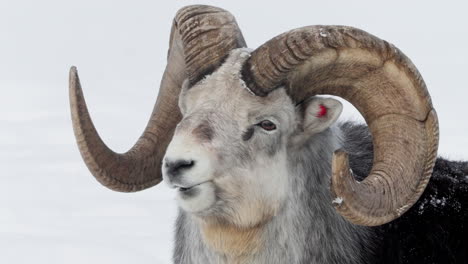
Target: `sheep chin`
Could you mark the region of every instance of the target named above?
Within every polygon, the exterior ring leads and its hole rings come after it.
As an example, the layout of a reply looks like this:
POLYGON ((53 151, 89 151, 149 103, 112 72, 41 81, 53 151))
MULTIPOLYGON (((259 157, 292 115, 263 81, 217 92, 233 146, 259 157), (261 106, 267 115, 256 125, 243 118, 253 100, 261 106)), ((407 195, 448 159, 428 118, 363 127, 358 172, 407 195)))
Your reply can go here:
POLYGON ((191 213, 201 213, 207 210, 213 206, 216 202, 215 187, 212 182, 206 182, 193 186, 184 190, 178 189, 176 199, 179 206, 185 211, 191 213))

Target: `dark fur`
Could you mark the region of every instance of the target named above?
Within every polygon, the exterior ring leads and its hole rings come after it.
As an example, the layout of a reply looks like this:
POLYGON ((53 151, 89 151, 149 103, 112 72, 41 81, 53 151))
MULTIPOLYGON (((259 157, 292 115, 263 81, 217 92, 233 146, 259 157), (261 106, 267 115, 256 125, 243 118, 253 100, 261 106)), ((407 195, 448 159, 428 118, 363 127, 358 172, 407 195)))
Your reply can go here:
POLYGON ((243 141, 247 141, 253 136, 255 129, 254 131, 254 127, 251 127, 247 129, 248 130, 244 132, 242 136, 243 141))
POLYGON ((214 136, 214 130, 211 126, 209 122, 205 121, 204 121, 194 129, 192 133, 196 136, 203 141, 204 141, 208 142, 212 140, 214 136))
MULTIPOLYGON (((390 264, 416 263, 433 264, 468 264, 468 162, 449 161, 439 157, 436 162, 432 177, 424 193, 416 204, 400 218, 388 224, 378 227, 372 228, 375 236, 376 246, 373 252, 367 252, 369 263, 390 264)), ((371 168, 373 156, 372 149, 372 139, 366 126, 349 123, 345 123, 340 126, 344 132, 345 148, 350 154, 350 165, 353 171, 359 179, 367 176, 371 168)), ((362 249, 366 251, 367 246, 363 245, 362 249)))

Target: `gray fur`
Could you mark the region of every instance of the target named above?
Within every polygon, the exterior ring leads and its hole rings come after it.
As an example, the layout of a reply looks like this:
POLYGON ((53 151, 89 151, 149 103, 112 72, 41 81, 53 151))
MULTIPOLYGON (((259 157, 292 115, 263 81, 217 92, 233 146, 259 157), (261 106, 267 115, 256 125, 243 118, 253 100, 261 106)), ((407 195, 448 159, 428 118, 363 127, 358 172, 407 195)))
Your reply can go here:
POLYGON ((257 97, 250 94, 245 88, 239 72, 248 52, 234 51, 222 67, 189 90, 185 87, 181 92, 179 103, 184 117, 178 127, 166 154, 166 160, 194 160, 194 166, 175 178, 167 171, 163 171, 164 180, 171 185, 183 185, 194 192, 186 197, 179 189, 178 197, 181 207, 176 225, 174 260, 176 264, 202 263, 207 264, 229 264, 233 263, 280 264, 288 263, 301 264, 343 264, 362 263, 365 257, 359 247, 367 241, 370 231, 366 228, 350 224, 334 210, 329 189, 332 153, 341 146, 341 128, 331 125, 341 111, 341 104, 335 103, 336 108, 330 110, 330 117, 318 120, 309 103, 320 102, 320 98, 305 101, 302 105, 295 106, 283 89, 277 89, 265 97, 257 97), (244 231, 255 230, 253 238, 248 237, 233 246, 225 246, 223 238, 217 244, 208 238, 206 225, 228 227, 229 232, 217 233, 215 228, 215 235, 243 234, 244 231), (256 124, 265 119, 273 121, 278 128, 273 131, 265 131, 256 124), (245 245, 247 249, 237 249, 245 245))
MULTIPOLYGON (((359 246, 365 243, 371 233, 367 228, 353 225, 348 222, 338 214, 332 206, 329 189, 332 152, 340 145, 338 140, 340 131, 336 128, 327 130, 313 137, 301 148, 291 152, 288 158, 290 171, 290 188, 287 199, 281 210, 267 225, 262 237, 265 242, 265 250, 252 257, 248 263, 282 264, 287 263, 318 263, 329 264, 364 263, 365 256, 360 255, 362 251, 359 246)), ((197 225, 192 216, 180 210, 176 225, 176 247, 174 253, 174 260, 176 264, 201 263, 229 263, 226 257, 213 252, 203 244, 203 239, 197 225)), ((371 248, 365 250, 371 252, 371 248)))

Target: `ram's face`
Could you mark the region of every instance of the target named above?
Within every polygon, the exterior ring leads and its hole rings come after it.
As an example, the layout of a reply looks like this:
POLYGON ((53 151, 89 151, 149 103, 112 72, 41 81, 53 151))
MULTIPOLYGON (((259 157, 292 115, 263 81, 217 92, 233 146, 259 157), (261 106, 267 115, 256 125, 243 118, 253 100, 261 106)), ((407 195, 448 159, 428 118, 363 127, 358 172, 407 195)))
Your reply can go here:
POLYGON ((293 104, 283 89, 279 89, 265 97, 254 96, 246 89, 238 74, 241 57, 235 58, 231 57, 220 69, 193 87, 184 84, 180 97, 179 105, 184 117, 178 126, 164 158, 163 171, 164 180, 172 187, 176 188, 179 205, 186 211, 195 213, 200 216, 214 216, 234 220, 240 224, 254 224, 268 216, 274 214, 284 197, 287 186, 286 159, 286 151, 288 139, 295 126, 295 112, 293 104))

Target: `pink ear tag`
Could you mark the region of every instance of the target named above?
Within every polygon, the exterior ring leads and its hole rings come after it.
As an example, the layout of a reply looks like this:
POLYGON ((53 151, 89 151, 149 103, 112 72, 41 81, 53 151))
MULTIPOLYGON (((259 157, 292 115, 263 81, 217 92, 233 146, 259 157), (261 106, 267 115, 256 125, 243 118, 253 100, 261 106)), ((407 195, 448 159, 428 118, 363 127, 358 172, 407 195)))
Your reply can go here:
POLYGON ((327 108, 323 105, 319 105, 319 111, 318 111, 316 116, 318 117, 322 117, 326 115, 327 113, 327 108))

